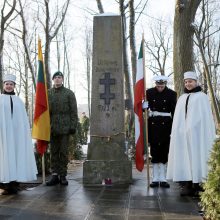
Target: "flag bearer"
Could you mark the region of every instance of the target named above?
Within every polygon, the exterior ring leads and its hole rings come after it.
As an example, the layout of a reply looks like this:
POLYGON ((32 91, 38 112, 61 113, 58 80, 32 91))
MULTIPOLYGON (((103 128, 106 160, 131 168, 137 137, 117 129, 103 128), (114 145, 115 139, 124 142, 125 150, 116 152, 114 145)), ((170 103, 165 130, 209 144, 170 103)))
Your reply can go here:
POLYGON ((170 186, 166 180, 166 165, 168 160, 168 156, 170 140, 170 136, 172 124, 173 116, 175 108, 177 96, 176 92, 172 90, 167 87, 167 83, 168 77, 162 75, 154 77, 155 83, 155 87, 147 89, 146 94, 147 102, 143 103, 143 108, 149 107, 148 130, 148 135, 151 155, 152 157, 151 161, 153 165, 152 180, 150 187, 159 187, 169 188, 170 186))
POLYGON ((50 179, 46 184, 48 186, 59 184, 64 185, 68 185, 68 182, 66 178, 67 172, 68 158, 68 154, 69 138, 70 134, 75 134, 77 126, 78 119, 77 108, 77 104, 76 100, 75 95, 72 91, 68 89, 63 86, 63 76, 62 72, 58 71, 54 73, 52 78, 54 86, 48 92, 49 108, 50 112, 51 130, 51 141, 50 145, 51 157, 51 163, 52 175, 50 179))

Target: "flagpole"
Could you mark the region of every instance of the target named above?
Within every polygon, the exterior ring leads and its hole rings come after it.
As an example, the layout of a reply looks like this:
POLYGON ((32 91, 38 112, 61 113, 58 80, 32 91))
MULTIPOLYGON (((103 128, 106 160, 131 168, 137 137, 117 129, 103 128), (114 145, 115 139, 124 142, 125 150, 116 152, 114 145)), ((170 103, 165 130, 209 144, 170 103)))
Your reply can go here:
MULTIPOLYGON (((145 133, 146 141, 145 139, 146 144, 145 142, 146 150, 146 157, 147 173, 147 184, 149 189, 150 183, 150 163, 149 158, 148 141, 148 109, 145 109, 144 111, 145 125, 145 129, 146 135, 145 133)), ((146 88, 147 88, 146 84, 146 80, 144 79, 146 79, 145 75, 146 77, 145 64, 145 57, 144 40, 144 34, 143 32, 142 37, 143 59, 143 68, 144 84, 144 101, 147 101, 146 92, 146 88)))
POLYGON ((45 184, 46 183, 45 178, 45 154, 43 154, 42 157, 42 183, 45 184))

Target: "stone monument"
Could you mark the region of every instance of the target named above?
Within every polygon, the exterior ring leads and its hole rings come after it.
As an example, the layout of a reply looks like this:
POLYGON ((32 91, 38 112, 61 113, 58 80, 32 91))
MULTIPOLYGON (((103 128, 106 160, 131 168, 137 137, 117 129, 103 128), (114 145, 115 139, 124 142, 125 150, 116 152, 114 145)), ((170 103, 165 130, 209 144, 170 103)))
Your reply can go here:
POLYGON ((93 52, 92 85, 91 108, 90 133, 90 142, 88 146, 87 160, 83 163, 83 180, 84 184, 100 184, 107 178, 113 184, 131 183, 132 177, 132 165, 125 152, 125 123, 124 116, 125 112, 124 99, 124 84, 123 61, 122 23, 120 15, 102 14, 94 17, 93 30, 93 52))

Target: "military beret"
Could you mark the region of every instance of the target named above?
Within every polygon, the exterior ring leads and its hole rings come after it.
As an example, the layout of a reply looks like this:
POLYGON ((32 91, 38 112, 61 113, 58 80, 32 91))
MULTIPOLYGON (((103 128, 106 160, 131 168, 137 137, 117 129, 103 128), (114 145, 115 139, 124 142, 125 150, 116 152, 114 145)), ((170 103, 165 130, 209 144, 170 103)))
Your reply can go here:
POLYGON ((63 78, 63 73, 59 71, 58 71, 54 73, 52 77, 52 81, 56 76, 62 76, 63 78))

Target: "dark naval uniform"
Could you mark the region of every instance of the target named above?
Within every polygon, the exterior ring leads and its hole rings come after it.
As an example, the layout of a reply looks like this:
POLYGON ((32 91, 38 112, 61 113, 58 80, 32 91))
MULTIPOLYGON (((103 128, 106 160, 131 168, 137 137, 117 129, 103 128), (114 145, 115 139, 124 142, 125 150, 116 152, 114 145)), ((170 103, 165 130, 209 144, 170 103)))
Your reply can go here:
POLYGON ((67 176, 68 155, 69 135, 75 133, 77 126, 78 119, 77 108, 77 104, 76 100, 75 95, 72 91, 66 88, 62 85, 61 87, 57 88, 53 88, 48 91, 48 96, 50 113, 51 127, 51 164, 52 172, 57 174, 61 176, 67 176))
POLYGON ((176 92, 166 87, 162 92, 158 92, 157 88, 152 88, 148 89, 146 93, 149 107, 150 111, 148 121, 148 133, 151 152, 152 159, 152 163, 163 163, 163 164, 167 163, 168 159, 169 146, 172 123, 177 97, 176 92))

